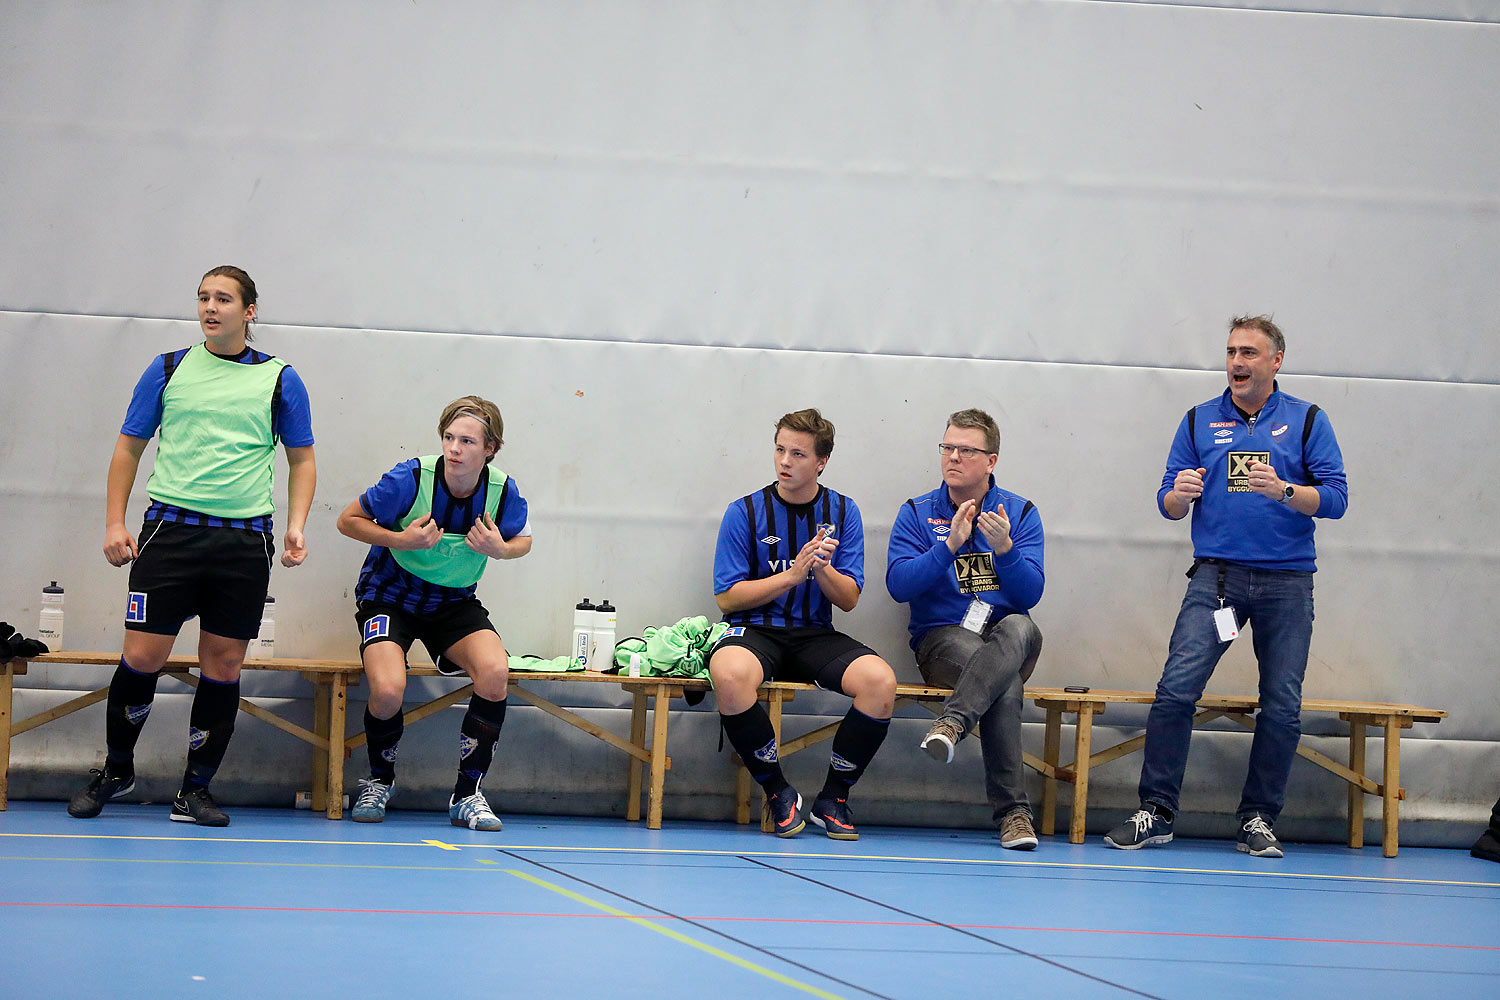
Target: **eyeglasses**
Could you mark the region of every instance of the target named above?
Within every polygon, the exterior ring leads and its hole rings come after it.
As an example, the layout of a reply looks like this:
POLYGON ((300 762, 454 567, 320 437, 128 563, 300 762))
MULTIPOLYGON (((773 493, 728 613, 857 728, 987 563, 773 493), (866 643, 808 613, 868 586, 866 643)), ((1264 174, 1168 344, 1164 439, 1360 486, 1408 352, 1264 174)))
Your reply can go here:
POLYGON ((945 458, 956 452, 962 459, 967 460, 979 456, 992 454, 984 449, 958 445, 954 445, 944 442, 937 445, 940 455, 945 458))

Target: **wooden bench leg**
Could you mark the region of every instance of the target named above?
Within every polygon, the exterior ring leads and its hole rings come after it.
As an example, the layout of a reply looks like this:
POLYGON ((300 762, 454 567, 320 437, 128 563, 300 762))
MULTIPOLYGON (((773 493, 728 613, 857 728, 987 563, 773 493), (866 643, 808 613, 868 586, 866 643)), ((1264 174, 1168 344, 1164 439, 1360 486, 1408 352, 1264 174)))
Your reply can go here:
MULTIPOLYGON (((317 812, 325 811, 327 807, 327 787, 329 767, 329 751, 313 748, 313 769, 311 781, 311 810, 317 812)), ((330 684, 325 678, 308 678, 314 682, 314 732, 325 739, 329 738, 329 722, 330 684)))
POLYGON ((1398 850, 1399 795, 1400 785, 1400 726, 1396 717, 1385 717, 1384 722, 1384 748, 1383 809, 1382 817, 1383 825, 1383 856, 1389 858, 1397 857, 1398 850))
POLYGON ((1088 703, 1081 703, 1078 710, 1075 746, 1075 777, 1069 837, 1070 843, 1081 844, 1085 839, 1085 824, 1090 766, 1092 721, 1095 705, 1088 703))
POLYGON ((329 750, 327 757, 326 801, 326 817, 331 820, 341 820, 343 813, 343 799, 348 677, 343 674, 335 674, 332 679, 329 692, 328 730, 329 750))
POLYGON ((750 818, 750 802, 754 783, 747 769, 736 755, 735 820, 738 825, 748 825, 750 818))
MULTIPOLYGON (((1348 802, 1348 847, 1360 850, 1364 845, 1364 825, 1363 821, 1364 791, 1360 786, 1350 783, 1347 790, 1348 802)), ((1350 716, 1350 769, 1361 777, 1365 777, 1366 759, 1366 719, 1361 716, 1350 716)))
MULTIPOLYGON (((647 692, 641 688, 632 689, 632 698, 630 742, 641 749, 647 749, 645 741, 647 706, 647 692)), ((641 800, 643 765, 639 759, 630 756, 628 767, 628 793, 626 819, 633 822, 641 819, 641 800)))
POLYGON ((8 662, 0 666, 0 810, 5 810, 8 805, 8 770, 10 759, 12 728, 13 696, 13 665, 8 662))
POLYGON ((665 684, 652 688, 653 708, 653 738, 651 748, 651 769, 647 824, 649 830, 661 830, 665 773, 668 763, 668 715, 671 701, 665 684))
POLYGON ((1054 834, 1057 798, 1057 786, 1056 769, 1059 763, 1060 745, 1061 710, 1050 706, 1046 710, 1046 720, 1044 734, 1044 760, 1052 772, 1044 776, 1041 818, 1041 834, 1049 836, 1054 834))

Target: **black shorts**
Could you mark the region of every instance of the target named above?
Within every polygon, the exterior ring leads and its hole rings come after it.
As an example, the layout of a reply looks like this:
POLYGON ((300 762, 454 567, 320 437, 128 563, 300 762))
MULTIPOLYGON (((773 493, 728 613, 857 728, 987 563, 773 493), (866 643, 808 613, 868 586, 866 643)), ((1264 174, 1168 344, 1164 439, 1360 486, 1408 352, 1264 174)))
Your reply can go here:
POLYGON ((496 632, 486 610, 477 598, 468 598, 442 607, 430 614, 423 615, 405 611, 392 605, 366 601, 357 602, 355 618, 360 630, 362 652, 368 645, 388 641, 398 644, 405 653, 419 639, 434 660, 460 640, 476 632, 485 630, 496 632))
POLYGON ((175 636, 187 620, 197 615, 204 632, 232 639, 251 640, 258 635, 276 545, 269 534, 240 528, 202 526, 157 520, 146 522, 140 533, 137 556, 130 569, 125 627, 129 630, 175 636))
POLYGON ((784 628, 749 625, 731 627, 715 645, 712 651, 731 646, 743 647, 751 651, 761 663, 765 679, 809 683, 830 691, 843 693, 842 678, 850 663, 863 655, 878 655, 871 648, 836 630, 812 627, 784 628))

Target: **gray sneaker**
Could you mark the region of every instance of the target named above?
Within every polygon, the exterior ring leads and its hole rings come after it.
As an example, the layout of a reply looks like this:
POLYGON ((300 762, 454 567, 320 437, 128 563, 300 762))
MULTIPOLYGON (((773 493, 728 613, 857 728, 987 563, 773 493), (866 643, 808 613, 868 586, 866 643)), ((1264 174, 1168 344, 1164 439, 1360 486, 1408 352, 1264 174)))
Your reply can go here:
POLYGON ((1133 850, 1148 846, 1170 843, 1173 838, 1173 821, 1149 808, 1143 807, 1134 813, 1129 819, 1106 834, 1104 842, 1107 846, 1124 850, 1133 850))
POLYGON ((1260 814, 1254 814, 1244 820, 1237 834, 1237 850, 1258 857, 1283 858, 1283 852, 1270 824, 1260 814))
POLYGON ((943 716, 935 722, 920 744, 920 748, 939 763, 951 763, 957 742, 961 739, 964 731, 960 722, 953 717, 943 716))
POLYGON ((1029 811, 1023 808, 1017 808, 1008 813, 1002 820, 999 837, 1002 848, 1017 850, 1034 850, 1038 843, 1029 811))
POLYGON ((385 784, 373 778, 359 780, 359 792, 351 813, 352 821, 364 823, 378 823, 384 821, 387 804, 394 791, 394 786, 385 784))

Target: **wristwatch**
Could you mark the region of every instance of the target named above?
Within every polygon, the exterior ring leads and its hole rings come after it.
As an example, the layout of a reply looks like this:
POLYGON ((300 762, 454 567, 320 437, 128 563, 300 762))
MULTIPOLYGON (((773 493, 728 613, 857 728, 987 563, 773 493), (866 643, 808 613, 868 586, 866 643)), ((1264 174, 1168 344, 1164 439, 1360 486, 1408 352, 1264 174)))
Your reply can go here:
POLYGON ((1286 484, 1281 496, 1278 501, 1280 503, 1285 503, 1294 497, 1294 487, 1290 484, 1286 484))

